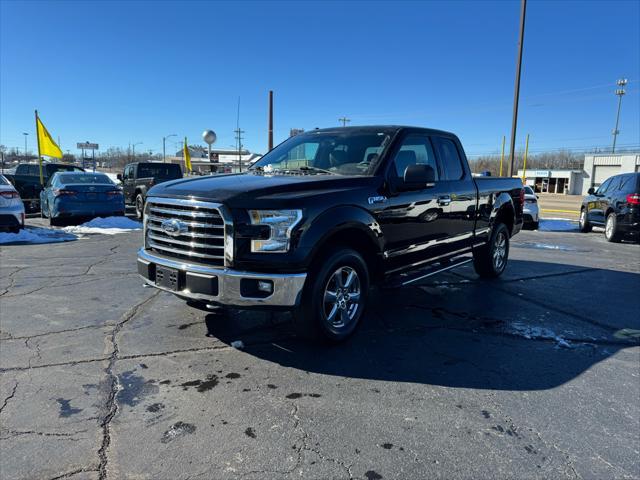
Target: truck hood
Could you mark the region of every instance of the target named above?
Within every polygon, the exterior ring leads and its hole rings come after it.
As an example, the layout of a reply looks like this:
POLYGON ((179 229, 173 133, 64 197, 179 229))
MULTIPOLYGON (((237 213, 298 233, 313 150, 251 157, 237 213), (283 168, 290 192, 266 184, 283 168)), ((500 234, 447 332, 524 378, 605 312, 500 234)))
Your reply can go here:
POLYGON ((291 175, 275 174, 249 173, 209 176, 184 179, 163 183, 153 187, 149 192, 148 196, 190 198, 198 200, 223 203, 234 208, 255 208, 257 204, 264 208, 279 208, 291 205, 291 200, 319 196, 323 196, 360 188, 369 188, 377 182, 375 177, 349 176, 317 174, 291 175))

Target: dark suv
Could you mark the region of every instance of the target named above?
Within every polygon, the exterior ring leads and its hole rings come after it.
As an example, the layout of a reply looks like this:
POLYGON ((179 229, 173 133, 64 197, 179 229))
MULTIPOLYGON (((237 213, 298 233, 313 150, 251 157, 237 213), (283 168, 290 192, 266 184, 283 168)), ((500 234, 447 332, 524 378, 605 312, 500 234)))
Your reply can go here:
POLYGON ((595 190, 592 186, 588 191, 588 195, 583 199, 580 216, 580 231, 589 232, 592 226, 604 226, 606 239, 611 242, 619 242, 625 234, 631 234, 637 236, 640 232, 640 173, 627 173, 610 177, 595 190))

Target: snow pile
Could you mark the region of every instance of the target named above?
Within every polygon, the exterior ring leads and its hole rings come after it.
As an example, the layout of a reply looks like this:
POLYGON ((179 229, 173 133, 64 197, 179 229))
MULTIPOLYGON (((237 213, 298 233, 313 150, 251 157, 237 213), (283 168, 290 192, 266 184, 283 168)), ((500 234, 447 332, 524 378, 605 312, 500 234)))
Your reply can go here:
POLYGON ((106 172, 101 172, 103 173, 109 177, 116 185, 120 185, 121 183, 119 179, 118 181, 117 175, 119 174, 106 172))
POLYGON ((524 242, 520 243, 514 243, 513 246, 519 248, 543 249, 546 250, 569 251, 576 251, 578 250, 570 246, 562 245, 558 245, 550 244, 535 242, 524 242))
POLYGON ((77 226, 71 226, 63 228, 64 232, 75 234, 106 234, 110 235, 127 232, 135 230, 139 230, 142 228, 142 224, 123 216, 114 216, 103 218, 99 217, 95 218, 90 221, 77 226))
POLYGON ((0 232, 0 244, 37 244, 56 243, 77 240, 77 236, 69 232, 54 229, 27 227, 16 233, 10 233, 0 232))
POLYGON ((543 327, 526 325, 520 322, 514 322, 510 324, 510 333, 529 339, 550 339, 555 340, 558 347, 568 348, 572 348, 570 342, 561 337, 551 330, 543 327))
POLYGON ((538 231, 578 231, 578 226, 577 222, 571 220, 558 218, 540 218, 538 231))

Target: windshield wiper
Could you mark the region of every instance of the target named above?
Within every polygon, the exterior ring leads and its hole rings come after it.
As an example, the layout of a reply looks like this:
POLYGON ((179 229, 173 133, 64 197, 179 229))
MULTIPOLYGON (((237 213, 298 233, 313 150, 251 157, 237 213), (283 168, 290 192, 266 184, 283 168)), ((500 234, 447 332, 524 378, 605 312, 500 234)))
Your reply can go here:
POLYGON ((320 172, 335 175, 340 175, 336 172, 312 166, 302 166, 297 169, 297 170, 314 172, 320 172))

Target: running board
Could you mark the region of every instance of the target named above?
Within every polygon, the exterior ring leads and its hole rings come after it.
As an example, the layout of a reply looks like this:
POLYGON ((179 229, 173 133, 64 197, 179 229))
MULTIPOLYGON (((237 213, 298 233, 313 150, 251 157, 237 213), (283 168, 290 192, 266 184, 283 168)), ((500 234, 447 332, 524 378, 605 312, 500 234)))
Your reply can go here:
POLYGON ((464 258, 449 262, 441 262, 431 265, 430 267, 415 271, 412 271, 396 275, 385 281, 383 285, 384 288, 392 288, 406 286, 429 277, 464 265, 472 261, 472 258, 464 258))

